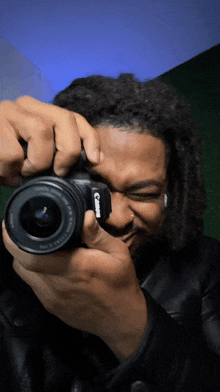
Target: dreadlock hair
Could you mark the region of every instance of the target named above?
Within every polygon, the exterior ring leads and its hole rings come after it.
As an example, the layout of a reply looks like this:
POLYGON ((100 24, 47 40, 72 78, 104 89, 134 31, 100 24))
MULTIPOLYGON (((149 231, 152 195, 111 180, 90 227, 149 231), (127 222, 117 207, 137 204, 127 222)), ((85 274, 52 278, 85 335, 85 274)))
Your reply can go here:
POLYGON ((81 114, 93 127, 101 125, 112 126, 133 132, 144 134, 150 134, 161 139, 165 144, 167 150, 168 164, 167 168, 168 182, 168 204, 165 210, 165 218, 164 222, 165 236, 170 249, 177 251, 181 250, 193 239, 203 232, 203 221, 202 216, 206 206, 206 199, 204 187, 202 160, 202 141, 192 116, 189 106, 180 96, 173 87, 160 81, 159 77, 153 80, 140 82, 131 74, 122 74, 116 79, 97 75, 76 79, 65 89, 56 95, 52 103, 56 105, 81 114))

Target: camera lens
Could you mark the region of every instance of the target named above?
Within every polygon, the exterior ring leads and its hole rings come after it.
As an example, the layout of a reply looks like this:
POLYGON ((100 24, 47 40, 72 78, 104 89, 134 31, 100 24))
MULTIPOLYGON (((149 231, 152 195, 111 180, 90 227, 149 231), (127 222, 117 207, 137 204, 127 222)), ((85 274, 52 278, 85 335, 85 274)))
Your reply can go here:
MULTIPOLYGON (((49 254, 59 249, 71 247, 79 246, 81 230, 83 226, 84 214, 87 209, 86 198, 80 187, 76 184, 69 181, 51 176, 43 176, 28 181, 25 183, 13 193, 7 203, 5 211, 5 224, 9 235, 19 248, 27 252, 37 254, 49 254)), ((88 192, 91 198, 90 192, 88 192)))
POLYGON ((23 228, 27 233, 33 236, 40 238, 44 238, 48 237, 52 235, 56 232, 59 227, 61 223, 61 214, 59 206, 50 198, 45 196, 37 196, 30 199, 25 203, 21 209, 20 214, 20 221, 23 228))

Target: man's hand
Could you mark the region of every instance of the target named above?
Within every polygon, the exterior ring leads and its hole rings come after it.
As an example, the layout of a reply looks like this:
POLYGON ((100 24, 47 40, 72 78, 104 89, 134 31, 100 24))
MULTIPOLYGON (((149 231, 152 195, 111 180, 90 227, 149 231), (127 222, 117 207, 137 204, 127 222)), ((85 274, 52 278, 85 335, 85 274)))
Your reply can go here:
POLYGON ((4 101, 0 104, 0 185, 5 185, 15 187, 19 185, 19 174, 30 175, 36 174, 49 168, 52 164, 55 146, 57 150, 54 162, 54 170, 57 175, 65 176, 70 168, 79 157, 81 152, 81 143, 82 141, 88 158, 91 163, 98 163, 100 158, 99 153, 99 140, 96 132, 81 115, 53 105, 44 103, 30 97, 26 96, 19 98, 16 102, 4 101), (27 159, 24 159, 24 153, 20 143, 21 139, 28 143, 27 155, 27 159))
POLYGON ((130 356, 138 347, 147 325, 147 310, 144 296, 138 284, 133 264, 127 246, 121 241, 111 236, 99 226, 92 211, 86 211, 82 239, 89 248, 79 248, 71 250, 55 252, 49 255, 33 255, 20 250, 9 238, 3 225, 3 237, 6 248, 14 257, 14 268, 17 273, 33 290, 46 309, 67 324, 73 327, 96 335, 105 341, 120 359, 130 356))

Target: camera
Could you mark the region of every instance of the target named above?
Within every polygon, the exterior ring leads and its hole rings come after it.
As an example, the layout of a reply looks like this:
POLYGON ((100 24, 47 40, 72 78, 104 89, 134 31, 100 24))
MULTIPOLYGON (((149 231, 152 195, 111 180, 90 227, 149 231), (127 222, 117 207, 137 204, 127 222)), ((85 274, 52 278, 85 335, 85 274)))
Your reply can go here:
POLYGON ((65 178, 59 178, 54 172, 52 168, 44 172, 41 176, 32 178, 27 177, 22 179, 20 187, 15 190, 7 202, 4 217, 6 229, 10 237, 19 248, 27 252, 35 254, 48 254, 60 249, 74 248, 83 245, 80 236, 86 210, 93 210, 100 223, 108 218, 111 212, 111 195, 110 191, 106 185, 100 182, 92 181, 88 168, 88 164, 85 152, 83 152, 78 162, 65 178))

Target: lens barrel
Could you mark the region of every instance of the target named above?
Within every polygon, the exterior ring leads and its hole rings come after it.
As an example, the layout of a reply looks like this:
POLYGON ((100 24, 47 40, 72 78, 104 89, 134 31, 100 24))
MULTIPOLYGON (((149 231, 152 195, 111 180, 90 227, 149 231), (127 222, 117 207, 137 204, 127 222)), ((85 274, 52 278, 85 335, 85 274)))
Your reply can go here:
POLYGON ((8 234, 18 247, 27 252, 37 254, 47 254, 68 246, 74 247, 79 243, 80 233, 83 225, 84 215, 87 208, 85 199, 81 190, 77 185, 63 179, 49 176, 50 177, 39 177, 24 184, 13 193, 7 203, 5 213, 5 223, 8 234))

